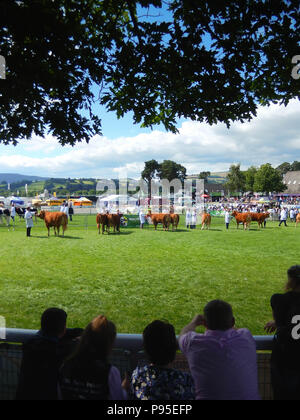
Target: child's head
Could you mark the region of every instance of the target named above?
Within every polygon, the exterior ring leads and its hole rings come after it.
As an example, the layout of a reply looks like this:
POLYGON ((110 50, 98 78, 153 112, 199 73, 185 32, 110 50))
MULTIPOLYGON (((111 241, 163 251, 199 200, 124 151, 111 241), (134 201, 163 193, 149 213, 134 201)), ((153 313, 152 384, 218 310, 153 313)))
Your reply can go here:
POLYGON ((295 265, 291 267, 290 267, 287 272, 288 280, 286 285, 286 289, 289 290, 294 290, 299 287, 300 287, 300 265, 295 265))

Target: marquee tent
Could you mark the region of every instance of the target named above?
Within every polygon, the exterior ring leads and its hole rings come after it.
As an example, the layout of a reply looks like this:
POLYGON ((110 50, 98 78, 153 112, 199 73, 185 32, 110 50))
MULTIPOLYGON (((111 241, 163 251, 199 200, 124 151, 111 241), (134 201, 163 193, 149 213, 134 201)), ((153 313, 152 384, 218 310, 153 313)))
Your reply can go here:
POLYGON ((91 201, 85 197, 81 197, 77 199, 70 199, 69 201, 73 203, 75 207, 76 206, 91 206, 93 205, 92 201, 91 201))
POLYGON ((9 197, 9 200, 10 204, 13 204, 21 206, 25 204, 23 200, 21 198, 15 197, 9 197))

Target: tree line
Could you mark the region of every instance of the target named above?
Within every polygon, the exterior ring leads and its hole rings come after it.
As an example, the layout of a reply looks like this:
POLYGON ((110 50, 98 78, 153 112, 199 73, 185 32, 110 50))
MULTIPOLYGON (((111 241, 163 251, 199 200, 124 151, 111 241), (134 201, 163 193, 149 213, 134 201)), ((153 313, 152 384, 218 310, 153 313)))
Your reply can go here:
MULTIPOLYGON (((231 192, 250 192, 248 193, 261 192, 270 193, 274 192, 279 193, 285 191, 287 187, 283 182, 283 177, 287 172, 300 170, 300 162, 296 161, 292 163, 286 162, 275 168, 269 163, 264 164, 259 167, 253 166, 249 167, 246 171, 242 171, 239 164, 232 164, 227 174, 227 179, 224 187, 231 192)), ((153 159, 146 162, 140 177, 145 180, 149 186, 149 194, 151 194, 150 184, 153 179, 167 179, 171 181, 174 179, 180 179, 182 182, 186 177, 187 171, 185 167, 171 160, 165 160, 161 163, 159 163, 153 159)), ((211 171, 201 171, 198 176, 199 179, 203 179, 207 182, 211 174, 211 171)))

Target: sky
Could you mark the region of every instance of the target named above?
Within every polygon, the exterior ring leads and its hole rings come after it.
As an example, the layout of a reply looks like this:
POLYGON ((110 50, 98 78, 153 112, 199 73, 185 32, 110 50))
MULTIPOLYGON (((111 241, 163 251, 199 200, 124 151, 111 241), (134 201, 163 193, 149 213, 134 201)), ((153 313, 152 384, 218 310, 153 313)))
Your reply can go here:
POLYGON ((185 166, 188 174, 196 174, 202 171, 219 172, 227 171, 231 164, 240 163, 243 170, 252 165, 257 166, 269 162, 275 167, 286 161, 300 160, 300 101, 292 100, 287 107, 274 104, 268 107, 260 107, 256 118, 246 123, 234 122, 230 129, 221 123, 211 126, 207 124, 185 120, 178 123, 179 134, 168 133, 161 125, 155 130, 141 128, 133 123, 130 114, 120 121, 111 113, 102 113, 103 135, 91 138, 89 144, 79 143, 74 147, 68 146, 62 147, 53 136, 48 136, 44 138, 34 137, 30 140, 22 141, 16 146, 8 146, 0 145, 0 173, 17 173, 49 177, 84 178, 111 178, 126 177, 139 178, 145 161, 155 159, 159 162, 165 160, 172 160, 185 166))

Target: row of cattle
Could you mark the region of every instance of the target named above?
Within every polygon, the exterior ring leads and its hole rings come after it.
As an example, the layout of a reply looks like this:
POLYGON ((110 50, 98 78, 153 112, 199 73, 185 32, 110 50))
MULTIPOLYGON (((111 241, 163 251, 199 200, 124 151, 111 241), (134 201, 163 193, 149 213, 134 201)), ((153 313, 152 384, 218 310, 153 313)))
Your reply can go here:
MULTIPOLYGON (((44 221, 48 231, 48 236, 50 236, 50 228, 53 227, 55 235, 59 235, 61 226, 64 234, 68 224, 68 218, 66 214, 62 212, 51 212, 41 211, 37 216, 44 221)), ((110 232, 110 228, 113 228, 114 232, 120 232, 121 218, 120 214, 97 214, 96 219, 98 234, 102 229, 102 234, 110 232)), ((231 214, 235 218, 238 228, 239 224, 243 224, 245 230, 248 229, 252 221, 256 221, 259 227, 262 227, 266 219, 270 216, 269 213, 254 213, 250 212, 246 213, 239 213, 235 211, 231 214)), ((180 218, 178 214, 171 214, 159 213, 153 214, 149 212, 146 217, 151 219, 156 231, 158 224, 162 224, 164 230, 169 230, 170 225, 172 225, 172 230, 177 229, 180 218)), ((205 212, 202 216, 201 222, 202 230, 205 228, 209 229, 211 224, 211 215, 205 212)), ((296 220, 296 228, 300 220, 300 214, 298 214, 296 220)))
POLYGON ((232 216, 236 219, 237 227, 238 229, 239 225, 239 224, 243 224, 244 228, 244 230, 249 229, 250 225, 252 221, 256 221, 258 224, 259 228, 262 228, 264 224, 266 219, 270 217, 270 213, 252 213, 254 212, 239 213, 235 210, 232 214, 232 216))

